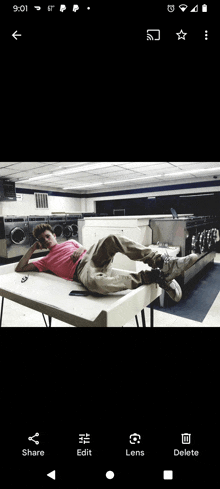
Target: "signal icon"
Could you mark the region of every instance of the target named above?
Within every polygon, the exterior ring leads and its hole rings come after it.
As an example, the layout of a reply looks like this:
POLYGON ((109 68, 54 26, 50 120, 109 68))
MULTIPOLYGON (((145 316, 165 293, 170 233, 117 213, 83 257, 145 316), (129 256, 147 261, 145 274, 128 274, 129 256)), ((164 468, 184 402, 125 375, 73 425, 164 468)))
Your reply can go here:
POLYGON ((179 8, 184 12, 188 7, 188 6, 184 4, 180 4, 182 5, 179 5, 179 8))
POLYGON ((197 5, 190 11, 193 12, 198 12, 198 5, 197 5))

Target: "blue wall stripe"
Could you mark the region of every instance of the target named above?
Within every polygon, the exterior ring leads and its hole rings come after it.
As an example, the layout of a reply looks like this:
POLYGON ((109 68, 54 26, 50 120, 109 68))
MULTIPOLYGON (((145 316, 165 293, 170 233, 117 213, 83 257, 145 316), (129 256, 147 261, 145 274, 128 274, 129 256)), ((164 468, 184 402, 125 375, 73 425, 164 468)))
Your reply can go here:
POLYGON ((66 193, 54 191, 48 191, 47 189, 43 190, 33 189, 20 188, 16 188, 16 192, 18 193, 27 194, 42 193, 46 193, 51 196, 68 197, 82 197, 81 195, 72 193, 66 193))
POLYGON ((103 192, 87 194, 63 193, 56 191, 39 190, 16 188, 16 193, 30 194, 34 194, 35 192, 42 193, 47 193, 51 196, 68 197, 86 198, 114 196, 119 195, 128 195, 144 193, 160 192, 164 191, 177 190, 200 188, 211 187, 215 187, 220 186, 220 181, 209 181, 207 182, 198 182, 179 184, 166 185, 155 187, 150 187, 138 189, 122 190, 119 191, 103 192))

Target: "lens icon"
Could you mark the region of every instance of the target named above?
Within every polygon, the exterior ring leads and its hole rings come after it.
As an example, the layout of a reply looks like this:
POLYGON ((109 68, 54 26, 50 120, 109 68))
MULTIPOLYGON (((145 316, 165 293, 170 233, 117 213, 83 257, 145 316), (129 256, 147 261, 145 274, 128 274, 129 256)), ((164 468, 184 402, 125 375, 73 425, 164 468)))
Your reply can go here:
POLYGON ((175 6, 173 5, 167 5, 167 8, 168 12, 174 12, 175 8, 175 6))

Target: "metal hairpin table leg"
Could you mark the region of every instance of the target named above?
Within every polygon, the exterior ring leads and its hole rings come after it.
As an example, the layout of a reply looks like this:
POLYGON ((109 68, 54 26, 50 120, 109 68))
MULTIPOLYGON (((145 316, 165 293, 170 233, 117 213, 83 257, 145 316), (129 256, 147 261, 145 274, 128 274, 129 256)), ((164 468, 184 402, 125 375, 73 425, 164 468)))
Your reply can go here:
POLYGON ((52 317, 48 316, 49 326, 47 323, 44 315, 42 312, 42 314, 46 327, 51 327, 52 323, 52 317))
MULTIPOLYGON (((150 327, 153 327, 154 323, 154 310, 152 306, 150 308, 150 327)), ((144 310, 145 309, 141 310, 142 326, 145 327, 146 327, 145 313, 144 310)), ((135 316, 136 321, 137 325, 138 326, 139 326, 137 316, 135 316)))
POLYGON ((4 301, 4 297, 2 296, 1 308, 0 323, 0 328, 2 324, 3 309, 4 301))
POLYGON ((139 324, 137 315, 135 315, 135 318, 137 327, 139 327, 139 324))
POLYGON ((150 327, 153 327, 154 323, 154 310, 152 306, 150 306, 150 327))
POLYGON ((143 327, 146 327, 145 314, 144 309, 141 310, 142 323, 143 327))

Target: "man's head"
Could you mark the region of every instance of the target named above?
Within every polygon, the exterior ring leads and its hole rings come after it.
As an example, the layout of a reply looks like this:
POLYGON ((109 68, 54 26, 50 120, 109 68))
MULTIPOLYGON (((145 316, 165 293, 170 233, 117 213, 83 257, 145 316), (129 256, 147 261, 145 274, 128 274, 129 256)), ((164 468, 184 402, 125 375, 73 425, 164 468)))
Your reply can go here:
POLYGON ((33 233, 34 237, 39 241, 43 248, 50 249, 55 245, 57 244, 56 236, 52 228, 49 224, 43 223, 38 225, 34 228, 33 233))

